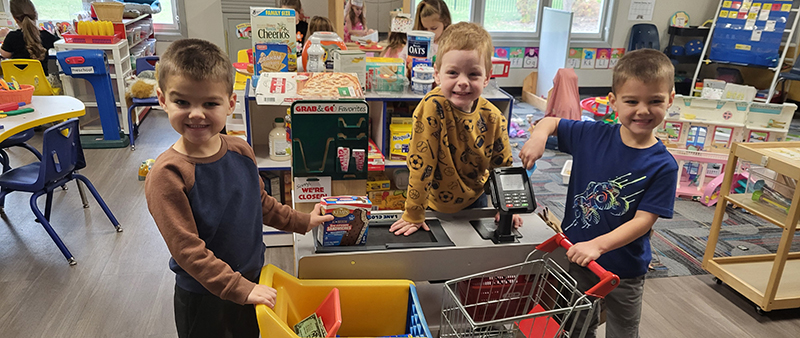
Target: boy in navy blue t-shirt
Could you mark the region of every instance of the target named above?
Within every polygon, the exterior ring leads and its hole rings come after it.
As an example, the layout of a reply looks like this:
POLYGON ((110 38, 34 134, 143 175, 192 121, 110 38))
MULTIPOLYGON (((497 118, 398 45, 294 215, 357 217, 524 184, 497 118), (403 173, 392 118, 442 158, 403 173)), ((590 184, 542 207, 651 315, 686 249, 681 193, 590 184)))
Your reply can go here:
MULTIPOLYGON (((673 84, 674 68, 669 59, 658 50, 644 49, 627 53, 614 68, 612 90, 609 96, 609 104, 618 114, 620 125, 545 118, 539 122, 519 154, 524 166, 529 168, 542 156, 548 135, 558 135, 559 149, 573 155, 573 163, 567 196, 565 215, 561 225, 567 237, 576 244, 566 253, 571 263, 570 273, 576 280, 581 291, 585 291, 600 280, 590 272, 575 265, 586 266, 592 259, 621 278, 621 284, 605 298, 603 307, 607 310, 606 337, 638 337, 644 280, 651 258, 650 231, 658 217, 672 218, 678 165, 661 141, 654 136, 653 131, 662 124, 667 110, 674 100, 673 84)), ((594 337, 598 319, 593 317, 587 337, 594 337)))

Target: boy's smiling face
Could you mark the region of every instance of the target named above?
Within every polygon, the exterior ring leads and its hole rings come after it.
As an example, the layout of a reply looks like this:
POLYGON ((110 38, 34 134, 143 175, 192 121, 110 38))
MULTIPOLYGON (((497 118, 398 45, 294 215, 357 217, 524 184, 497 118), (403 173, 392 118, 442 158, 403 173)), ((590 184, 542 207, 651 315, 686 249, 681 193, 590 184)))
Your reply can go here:
MULTIPOLYGON (((654 139, 653 132, 663 121, 666 115, 666 110, 673 104, 674 94, 671 83, 661 83, 657 81, 650 83, 645 83, 640 80, 633 78, 627 80, 616 92, 609 95, 610 105, 617 112, 620 122, 630 135, 638 140, 654 139)), ((626 135, 622 135, 624 140, 626 135)))
POLYGON ((440 85, 442 93, 455 107, 465 112, 471 112, 473 104, 481 95, 484 88, 488 85, 489 77, 484 65, 485 61, 477 50, 451 50, 442 55, 441 66, 435 69, 434 75, 436 82, 440 85))

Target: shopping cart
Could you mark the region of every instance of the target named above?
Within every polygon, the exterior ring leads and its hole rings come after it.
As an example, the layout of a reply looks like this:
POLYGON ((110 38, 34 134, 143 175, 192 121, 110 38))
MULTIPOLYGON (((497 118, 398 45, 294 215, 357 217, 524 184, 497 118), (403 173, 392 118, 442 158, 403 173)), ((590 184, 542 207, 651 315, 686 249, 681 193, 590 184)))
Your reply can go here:
POLYGON ((525 337, 584 337, 599 301, 619 284, 619 276, 607 271, 593 260, 587 267, 600 278, 600 282, 583 294, 578 290, 574 279, 547 255, 560 246, 569 249, 572 245, 563 234, 559 233, 541 244, 526 258, 525 262, 464 277, 446 282, 442 304, 441 324, 438 337, 477 338, 500 337, 504 338, 525 337), (537 251, 546 252, 541 258, 532 258, 537 251))

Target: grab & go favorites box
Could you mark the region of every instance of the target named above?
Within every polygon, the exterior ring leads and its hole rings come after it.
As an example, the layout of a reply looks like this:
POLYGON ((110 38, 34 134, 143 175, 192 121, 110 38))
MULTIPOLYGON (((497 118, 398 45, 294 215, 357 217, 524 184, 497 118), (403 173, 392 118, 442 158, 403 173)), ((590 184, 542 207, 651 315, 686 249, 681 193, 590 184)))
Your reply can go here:
POLYGON ((295 11, 291 9, 256 7, 250 7, 251 19, 251 38, 254 51, 257 44, 266 43, 282 44, 287 45, 289 50, 288 57, 288 71, 293 72, 297 70, 297 50, 295 18, 295 11))
POLYGON ((323 223, 317 233, 319 242, 324 246, 341 246, 360 245, 366 243, 368 228, 368 218, 372 205, 371 201, 364 196, 333 196, 322 198, 321 201, 323 214, 329 214, 335 216, 333 221, 323 223))

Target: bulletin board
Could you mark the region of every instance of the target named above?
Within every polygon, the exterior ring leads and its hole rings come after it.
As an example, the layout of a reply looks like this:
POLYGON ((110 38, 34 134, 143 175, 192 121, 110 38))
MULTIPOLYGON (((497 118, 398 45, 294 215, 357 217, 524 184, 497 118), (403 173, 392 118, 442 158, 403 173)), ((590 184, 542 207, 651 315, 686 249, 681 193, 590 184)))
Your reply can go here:
POLYGON ((782 38, 792 7, 792 0, 773 0, 763 1, 741 0, 739 1, 723 1, 714 30, 710 48, 709 58, 714 61, 770 67, 776 67, 780 58, 780 47, 782 38))

